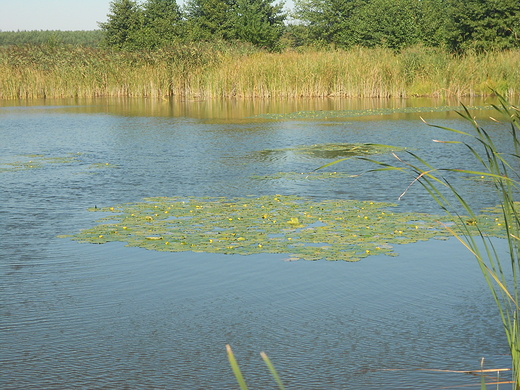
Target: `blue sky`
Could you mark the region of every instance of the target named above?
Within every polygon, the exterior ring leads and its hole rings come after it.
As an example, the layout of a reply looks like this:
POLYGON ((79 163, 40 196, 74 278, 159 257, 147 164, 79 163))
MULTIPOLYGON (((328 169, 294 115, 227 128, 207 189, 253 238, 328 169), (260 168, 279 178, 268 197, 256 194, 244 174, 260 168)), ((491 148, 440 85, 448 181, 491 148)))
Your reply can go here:
MULTIPOLYGON (((109 11, 110 0, 0 0, 0 30, 5 31, 28 30, 92 30, 98 28, 97 22, 101 22, 106 21, 106 16, 109 11)), ((291 1, 286 1, 286 6, 293 3, 291 1)))

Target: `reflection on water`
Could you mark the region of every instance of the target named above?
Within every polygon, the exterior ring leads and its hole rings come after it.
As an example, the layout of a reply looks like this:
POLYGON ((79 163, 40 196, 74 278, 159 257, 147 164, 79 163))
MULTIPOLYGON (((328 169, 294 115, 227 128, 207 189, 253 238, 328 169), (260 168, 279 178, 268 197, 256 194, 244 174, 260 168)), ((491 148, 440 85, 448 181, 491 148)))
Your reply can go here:
MULTIPOLYGON (((243 118, 266 112, 366 108, 367 101, 336 100, 279 102, 258 101, 217 103, 106 99, 90 101, 32 102, 22 107, 8 101, 0 110, 0 163, 15 161, 23 155, 40 154, 46 158, 77 157, 64 163, 43 164, 39 168, 0 173, 0 232, 1 356, 0 386, 5 389, 108 388, 173 388, 228 389, 237 388, 225 356, 225 344, 230 342, 251 388, 266 388, 274 384, 258 353, 266 350, 288 387, 296 389, 428 389, 480 383, 472 376, 408 370, 416 368, 456 370, 477 369, 483 356, 488 369, 508 366, 507 346, 491 299, 474 261, 454 240, 401 246, 399 258, 375 257, 357 263, 331 262, 283 262, 284 256, 261 254, 241 257, 199 253, 161 253, 126 247, 119 243, 87 246, 55 237, 93 226, 95 217, 85 209, 141 200, 153 196, 257 196, 271 194, 296 195, 318 199, 353 199, 395 202, 411 178, 372 173, 353 178, 346 175, 330 180, 258 180, 253 178, 281 172, 307 172, 329 161, 325 155, 310 159, 292 155, 282 159, 254 157, 258 151, 324 143, 379 143, 413 148, 429 161, 460 166, 468 164, 468 152, 460 145, 431 143, 431 139, 457 140, 459 136, 425 126, 416 114, 328 121, 251 121, 243 118)), ((419 187, 412 187, 400 207, 417 211, 437 211, 419 187)), ((496 200, 487 197, 480 182, 459 181, 480 206, 493 206, 496 200)), ((439 113, 429 119, 441 125, 469 128, 452 114, 439 113)), ((362 161, 349 160, 345 165, 335 164, 334 171, 357 173, 368 169, 362 161)), ((502 139, 501 126, 485 119, 483 123, 502 139)), ((415 100, 389 102, 370 100, 371 104, 422 104, 415 100)))
MULTIPOLYGON (((1 101, 0 109, 11 107, 31 109, 44 109, 66 113, 108 113, 113 115, 130 116, 181 117, 199 119, 207 121, 232 120, 238 120, 242 122, 246 118, 264 114, 286 114, 304 111, 332 111, 380 109, 390 108, 454 106, 460 106, 461 103, 470 106, 482 106, 498 102, 494 97, 481 98, 473 98, 460 99, 446 98, 381 99, 377 98, 349 99, 327 98, 275 99, 244 99, 180 100, 175 98, 167 99, 117 98, 83 98, 47 99, 24 101, 1 101)), ((434 117, 446 117, 457 118, 451 113, 438 114, 434 117)))

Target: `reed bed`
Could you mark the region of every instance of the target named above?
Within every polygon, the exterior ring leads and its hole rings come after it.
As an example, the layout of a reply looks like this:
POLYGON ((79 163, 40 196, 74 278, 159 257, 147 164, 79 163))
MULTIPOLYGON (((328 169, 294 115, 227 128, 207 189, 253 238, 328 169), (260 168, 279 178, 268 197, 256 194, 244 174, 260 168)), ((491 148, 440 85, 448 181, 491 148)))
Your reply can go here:
POLYGON ((412 47, 397 53, 384 49, 355 48, 350 50, 323 51, 311 50, 270 53, 247 47, 221 47, 209 44, 186 44, 152 52, 127 52, 74 46, 14 46, 0 47, 0 99, 18 99, 80 97, 146 97, 219 98, 240 97, 244 98, 299 97, 399 97, 428 96, 441 97, 484 96, 490 93, 490 87, 507 97, 520 94, 520 51, 513 51, 455 56, 439 49, 412 47))

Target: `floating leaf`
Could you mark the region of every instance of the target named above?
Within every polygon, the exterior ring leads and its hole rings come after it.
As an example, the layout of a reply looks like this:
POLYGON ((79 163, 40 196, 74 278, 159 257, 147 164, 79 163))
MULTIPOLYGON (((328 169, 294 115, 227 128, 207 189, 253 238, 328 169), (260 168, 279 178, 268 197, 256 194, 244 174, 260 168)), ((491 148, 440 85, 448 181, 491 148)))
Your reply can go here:
POLYGON ((393 251, 388 242, 396 242, 394 231, 401 231, 399 239, 413 241, 447 234, 436 221, 439 217, 406 213, 392 213, 387 210, 392 204, 354 201, 326 201, 318 203, 300 197, 275 195, 256 198, 147 198, 144 202, 89 209, 90 211, 108 213, 99 220, 100 225, 78 232, 73 239, 83 242, 102 243, 113 241, 127 242, 129 246, 136 246, 154 250, 173 251, 201 251, 211 253, 249 254, 256 253, 287 253, 303 259, 356 260, 369 255, 393 251))
POLYGON ((326 144, 300 145, 288 148, 274 149, 267 149, 255 152, 258 155, 263 157, 268 156, 281 156, 285 157, 291 155, 305 157, 328 159, 334 159, 342 157, 364 156, 404 150, 405 148, 401 147, 367 143, 327 143, 326 144))
MULTIPOLYGON (((450 235, 439 222, 443 217, 421 213, 391 211, 395 204, 350 200, 329 200, 318 202, 295 196, 274 195, 255 198, 199 198, 163 197, 145 198, 144 202, 89 209, 91 211, 111 214, 99 219, 100 224, 89 229, 83 230, 74 235, 74 240, 99 244, 115 241, 125 242, 129 245, 153 250, 178 252, 185 251, 247 255, 257 253, 287 253, 292 258, 314 260, 318 259, 356 261, 368 256, 382 254, 395 257, 394 244, 403 244, 432 239, 445 239, 450 235)), ((490 208, 477 217, 478 226, 484 227, 487 235, 503 236, 504 230, 500 208, 490 208)), ((467 229, 476 229, 476 225, 466 224, 467 229)))
MULTIPOLYGON (((318 119, 343 118, 378 115, 387 115, 399 113, 416 113, 439 112, 444 112, 461 110, 465 107, 441 106, 434 107, 414 107, 392 108, 369 109, 357 110, 311 111, 303 111, 284 114, 261 114, 254 117, 256 118, 282 120, 291 119, 318 119)), ((492 108, 491 106, 467 106, 468 109, 473 110, 488 110, 492 108)))

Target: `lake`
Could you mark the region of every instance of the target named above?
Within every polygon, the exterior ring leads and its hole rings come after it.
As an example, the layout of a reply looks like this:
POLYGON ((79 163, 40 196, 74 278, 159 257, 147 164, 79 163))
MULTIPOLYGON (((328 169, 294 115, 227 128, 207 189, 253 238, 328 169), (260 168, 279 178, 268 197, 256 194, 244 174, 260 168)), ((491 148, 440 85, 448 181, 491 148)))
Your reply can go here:
MULTIPOLYGON (((480 377, 451 371, 477 370, 483 357, 485 369, 510 367, 507 344, 497 310, 475 260, 456 240, 432 240, 397 246, 398 257, 369 256, 358 261, 289 261, 286 253, 255 253, 248 256, 198 252, 159 252, 112 242, 97 246, 57 237, 93 227, 101 216, 86 209, 141 202, 144 197, 248 197, 296 195, 318 202, 333 199, 399 203, 397 210, 441 213, 419 186, 412 186, 404 198, 397 201, 412 179, 383 172, 348 177, 371 168, 369 163, 352 159, 325 169, 349 175, 320 181, 275 175, 283 172, 306 173, 335 159, 335 154, 295 154, 289 149, 301 145, 352 143, 375 143, 405 147, 441 166, 468 167, 471 155, 460 145, 432 143, 432 139, 459 140, 458 136, 424 125, 419 116, 432 123, 470 131, 470 127, 455 112, 430 110, 341 118, 328 111, 428 107, 459 103, 425 99, 389 100, 199 101, 186 102, 139 99, 63 100, 0 102, 0 206, 1 373, 0 384, 3 389, 119 388, 132 389, 238 389, 227 359, 225 345, 230 343, 250 389, 263 389, 276 387, 258 353, 266 351, 288 389, 412 389, 479 388, 480 377), (290 115, 295 112, 308 112, 298 118, 290 115)), ((453 179, 482 208, 496 205, 481 182, 453 179)), ((502 126, 486 118, 491 111, 475 111, 481 124, 495 133, 499 143, 504 137, 502 126)), ((375 156, 382 161, 395 161, 389 153, 375 156)), ((486 105, 486 101, 467 101, 474 106, 486 105)), ((495 240, 500 250, 506 250, 503 241, 495 240)))

